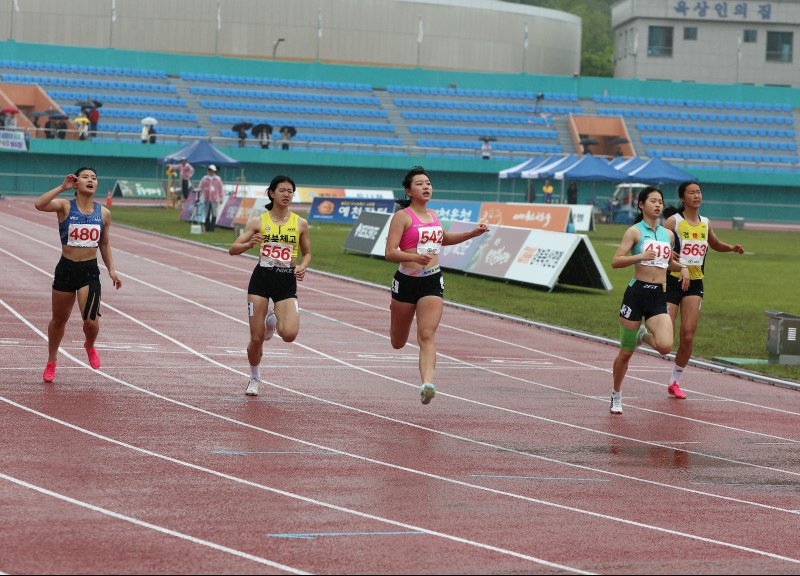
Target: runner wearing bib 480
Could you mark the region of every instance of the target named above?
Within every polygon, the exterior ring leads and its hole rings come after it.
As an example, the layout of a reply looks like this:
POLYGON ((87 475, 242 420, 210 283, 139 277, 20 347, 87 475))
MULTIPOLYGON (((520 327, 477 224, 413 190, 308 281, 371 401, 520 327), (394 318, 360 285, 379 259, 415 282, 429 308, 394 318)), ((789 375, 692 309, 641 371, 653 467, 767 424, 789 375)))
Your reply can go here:
POLYGON ((56 213, 58 217, 59 231, 62 247, 62 256, 56 267, 52 287, 52 318, 48 326, 48 359, 43 375, 44 382, 54 382, 59 347, 64 335, 66 325, 77 298, 82 313, 85 339, 84 344, 91 368, 98 369, 101 363, 95 344, 99 331, 101 284, 97 256, 99 250, 115 287, 120 288, 121 284, 114 267, 110 244, 109 229, 111 221, 110 210, 93 201, 98 185, 96 172, 92 168, 84 167, 66 177, 61 185, 38 198, 35 204, 37 210, 56 213), (69 190, 76 190, 74 199, 58 198, 60 194, 69 190))
POLYGON ((613 366, 613 389, 611 395, 611 414, 622 414, 621 387, 631 358, 637 346, 644 341, 663 355, 668 353, 672 346, 672 325, 667 311, 665 295, 665 285, 667 269, 677 271, 688 280, 688 269, 672 259, 673 233, 658 224, 663 207, 663 194, 655 187, 646 187, 640 193, 638 199, 639 214, 631 227, 627 229, 619 246, 612 259, 612 268, 622 268, 635 265, 634 276, 625 292, 619 314, 621 347, 613 366), (646 326, 641 322, 644 318, 646 326))
POLYGON ((667 302, 669 314, 675 327, 679 308, 681 312, 679 345, 668 387, 669 395, 679 399, 685 399, 686 395, 680 388, 681 377, 693 351, 694 336, 697 328, 704 291, 703 279, 705 261, 709 248, 719 252, 736 252, 742 254, 744 250, 741 245, 731 245, 720 241, 713 232, 709 219, 698 214, 702 199, 702 193, 699 185, 694 182, 684 182, 678 186, 678 194, 683 204, 680 208, 668 207, 664 212, 664 226, 674 232, 677 252, 681 263, 689 268, 689 279, 685 280, 672 274, 667 277, 667 302))
POLYGON ((285 342, 293 342, 298 333, 300 322, 297 292, 297 280, 302 281, 311 258, 308 222, 289 210, 295 191, 295 183, 290 177, 281 175, 274 178, 267 191, 269 199, 266 212, 249 220, 244 229, 229 250, 230 255, 241 254, 255 247, 259 247, 259 259, 250 279, 247 298, 250 339, 247 349, 251 375, 245 394, 251 396, 257 395, 260 381, 260 364, 263 354, 263 342, 271 338, 276 330, 285 342), (302 259, 298 265, 297 258, 301 251, 302 259), (268 306, 271 299, 273 303, 273 310, 268 306))

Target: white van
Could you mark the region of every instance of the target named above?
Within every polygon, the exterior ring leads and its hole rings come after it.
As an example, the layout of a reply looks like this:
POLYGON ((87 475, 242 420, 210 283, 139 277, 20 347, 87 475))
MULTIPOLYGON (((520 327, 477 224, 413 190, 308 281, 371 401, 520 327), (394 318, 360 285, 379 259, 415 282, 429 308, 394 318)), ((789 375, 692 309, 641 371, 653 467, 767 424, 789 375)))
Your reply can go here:
POLYGON ((642 189, 651 185, 640 183, 621 183, 615 187, 610 199, 609 214, 608 220, 610 223, 625 224, 632 224, 634 219, 638 213, 638 196, 642 189))

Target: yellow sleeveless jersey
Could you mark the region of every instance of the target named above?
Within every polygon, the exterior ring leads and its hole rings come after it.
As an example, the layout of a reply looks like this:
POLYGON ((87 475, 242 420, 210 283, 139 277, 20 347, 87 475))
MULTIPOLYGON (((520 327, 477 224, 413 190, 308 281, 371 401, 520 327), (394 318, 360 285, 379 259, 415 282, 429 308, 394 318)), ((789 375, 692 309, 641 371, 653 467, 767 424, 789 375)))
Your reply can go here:
MULTIPOLYGON (((675 214, 675 225, 674 232, 680 243, 680 262, 688 267, 691 281, 704 278, 703 269, 704 260, 709 248, 708 243, 709 221, 707 217, 700 217, 700 223, 696 225, 691 224, 680 214, 675 214)), ((680 278, 680 273, 672 272, 673 276, 680 278)))
MULTIPOLYGON (((266 257, 270 258, 269 249, 265 255, 266 246, 272 246, 272 256, 279 254, 274 247, 291 248, 291 259, 297 259, 300 236, 299 223, 299 217, 296 213, 290 212, 290 216, 288 220, 285 224, 279 226, 273 222, 269 211, 261 213, 261 225, 260 232, 264 237, 261 250, 262 260, 266 257)), ((287 260, 284 258, 279 258, 279 260, 287 260)), ((278 265, 282 265, 278 262, 274 263, 278 265)))

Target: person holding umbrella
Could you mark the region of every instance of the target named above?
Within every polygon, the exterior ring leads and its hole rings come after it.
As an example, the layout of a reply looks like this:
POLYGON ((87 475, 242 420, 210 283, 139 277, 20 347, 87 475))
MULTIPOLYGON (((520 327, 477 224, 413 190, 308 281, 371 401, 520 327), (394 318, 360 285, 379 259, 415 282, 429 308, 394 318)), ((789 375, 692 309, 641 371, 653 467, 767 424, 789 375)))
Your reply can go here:
POLYGON ((270 144, 272 130, 272 126, 268 124, 262 123, 254 126, 251 130, 251 134, 255 137, 259 138, 261 149, 268 149, 270 144))
POLYGON ((254 125, 250 122, 239 122, 232 127, 232 131, 236 132, 237 136, 239 140, 238 143, 239 147, 245 147, 245 143, 247 138, 247 131, 254 125))
POLYGON ((86 115, 86 109, 83 109, 78 117, 77 117, 72 121, 77 125, 78 129, 78 135, 80 140, 86 140, 89 134, 89 125, 90 121, 86 115))
POLYGON ((146 117, 141 120, 141 123, 143 126, 141 134, 141 140, 142 144, 151 143, 156 143, 156 133, 155 126, 158 122, 155 118, 151 117, 146 117))
POLYGON ((217 207, 219 202, 223 199, 224 193, 223 184, 221 179, 217 174, 217 167, 212 164, 208 166, 208 173, 200 181, 198 188, 198 200, 202 198, 205 204, 205 232, 214 232, 217 216, 217 207))
POLYGON ((284 126, 280 128, 281 138, 281 150, 289 150, 289 141, 296 135, 296 131, 295 127, 291 126, 284 126))

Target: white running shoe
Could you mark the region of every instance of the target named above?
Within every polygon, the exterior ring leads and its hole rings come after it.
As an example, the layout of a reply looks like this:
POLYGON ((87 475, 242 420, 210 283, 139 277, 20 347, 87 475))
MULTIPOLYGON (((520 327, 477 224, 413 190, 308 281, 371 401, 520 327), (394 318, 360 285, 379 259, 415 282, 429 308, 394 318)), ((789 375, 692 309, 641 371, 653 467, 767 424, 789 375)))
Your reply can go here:
POLYGON ((258 396, 258 389, 260 381, 254 378, 251 378, 248 383, 248 385, 245 394, 248 396, 258 396))
POLYGON ((277 318, 273 310, 270 310, 266 318, 265 340, 269 340, 273 337, 277 323, 277 318))
POLYGON ((434 397, 436 392, 434 384, 427 383, 422 385, 420 391, 422 404, 426 405, 429 404, 434 397))
POLYGON ((613 414, 622 414, 622 399, 621 392, 613 392, 612 390, 611 397, 611 401, 610 412, 613 414))
POLYGON ((646 327, 644 323, 642 323, 638 331, 637 336, 637 346, 641 345, 644 337, 648 332, 646 327))

